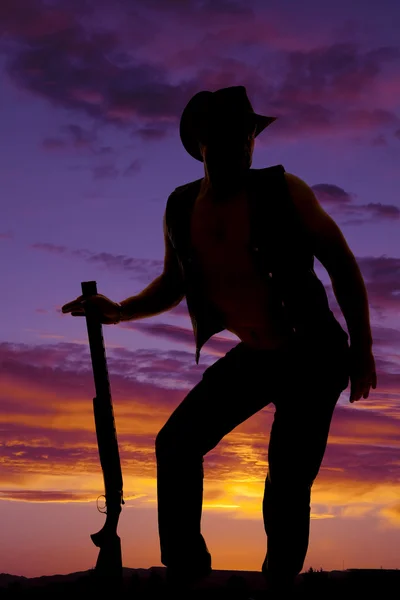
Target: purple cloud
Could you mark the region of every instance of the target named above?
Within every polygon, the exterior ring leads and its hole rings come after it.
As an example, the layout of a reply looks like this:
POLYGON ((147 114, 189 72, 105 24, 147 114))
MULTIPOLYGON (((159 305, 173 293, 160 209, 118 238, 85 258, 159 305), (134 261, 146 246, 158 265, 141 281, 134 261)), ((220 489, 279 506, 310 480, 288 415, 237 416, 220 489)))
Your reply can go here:
POLYGON ((357 198, 356 194, 346 192, 345 190, 333 184, 322 183, 311 186, 319 201, 329 209, 338 210, 338 215, 344 225, 354 224, 361 225, 370 221, 385 220, 387 219, 391 220, 400 218, 400 210, 397 206, 393 205, 379 203, 357 204, 353 204, 353 199, 357 198))
MULTIPOLYGON (((391 315, 398 316, 400 308, 400 260, 396 258, 383 255, 379 257, 356 257, 357 262, 362 274, 367 290, 370 312, 375 314, 380 320, 391 315)), ((389 328, 372 324, 373 334, 373 338, 377 337, 379 344, 392 346, 396 345, 397 335, 394 330, 389 328)), ((329 283, 324 285, 327 291, 331 307, 337 318, 342 319, 342 315, 333 292, 332 286, 329 283)))
POLYGON ((133 176, 140 172, 142 168, 143 162, 139 159, 134 159, 126 169, 123 174, 125 176, 133 176))
POLYGON ((374 330, 373 338, 374 342, 374 347, 384 348, 385 350, 389 347, 393 347, 400 346, 400 331, 397 329, 380 325, 373 328, 374 330))
POLYGON ((270 135, 291 139, 302 135, 347 135, 352 132, 375 131, 382 136, 382 129, 399 126, 400 120, 394 111, 395 105, 383 104, 381 99, 391 97, 381 91, 391 86, 391 67, 396 67, 400 57, 399 47, 384 46, 362 51, 355 43, 314 45, 308 36, 291 37, 284 33, 277 17, 273 19, 263 11, 258 14, 239 3, 225 1, 201 3, 193 12, 193 3, 170 3, 152 2, 153 12, 145 11, 141 2, 134 11, 127 4, 114 7, 115 23, 106 30, 99 25, 101 17, 110 5, 106 0, 101 6, 90 2, 84 5, 62 2, 49 10, 39 1, 31 3, 29 10, 18 10, 8 1, 0 16, 1 27, 13 43, 7 46, 7 72, 15 83, 61 107, 88 115, 98 121, 128 128, 142 139, 161 139, 177 126, 181 112, 191 96, 201 89, 245 84, 254 103, 280 117, 270 135), (258 56, 256 61, 235 59, 230 51, 250 44, 258 56), (178 52, 175 43, 177 32, 182 26, 192 33, 178 52), (160 37, 158 23, 161 14, 170 25, 160 37), (277 77, 269 55, 272 51, 282 67, 277 77), (225 26, 213 21, 214 12, 226 16, 225 26), (207 34, 199 27, 207 22, 207 34))
POLYGON ((119 170, 112 164, 97 166, 91 168, 93 175, 94 180, 110 179, 114 179, 119 175, 119 170))
POLYGON ((380 257, 361 257, 357 259, 361 271, 366 281, 370 303, 373 308, 380 312, 396 311, 398 315, 400 299, 400 259, 384 255, 380 257))
MULTIPOLYGON (((172 325, 164 323, 160 323, 154 324, 137 321, 127 322, 128 328, 133 329, 152 336, 161 337, 176 342, 181 343, 194 350, 195 349, 193 332, 191 327, 187 328, 172 325)), ((238 343, 239 340, 233 341, 217 335, 209 340, 204 348, 204 352, 209 352, 218 356, 222 356, 238 343)), ((187 309, 184 313, 188 314, 187 309)), ((181 304, 187 304, 183 301, 181 304)))
MULTIPOLYGON (((113 148, 109 146, 98 146, 97 144, 98 140, 97 133, 76 124, 70 123, 70 124, 61 126, 60 130, 64 137, 48 137, 43 140, 42 145, 46 150, 57 150, 61 149, 82 150, 87 150, 90 154, 102 156, 113 154, 114 152, 113 148)), ((89 167, 78 166, 80 167, 71 167, 74 169, 84 170, 91 168, 89 167)))
MULTIPOLYGON (((400 303, 400 259, 384 256, 378 257, 356 257, 366 283, 371 308, 380 314, 389 311, 399 312, 400 303)), ((106 252, 95 253, 86 249, 72 250, 66 247, 47 243, 36 243, 29 246, 34 249, 82 259, 113 270, 117 269, 121 271, 133 273, 131 277, 147 285, 163 272, 163 260, 153 260, 137 259, 120 255, 114 255, 106 252)), ((392 212, 387 205, 366 205, 366 209, 362 205, 360 210, 381 217, 384 212, 386 218, 391 215, 397 218, 399 210, 395 207, 392 212)), ((170 326, 164 325, 155 333, 164 337, 172 336, 176 339, 185 337, 189 335, 185 330, 175 330, 170 326)), ((186 302, 184 301, 170 313, 180 317, 188 317, 186 302)), ((224 347, 225 342, 215 342, 213 338, 209 343, 213 352, 219 353, 224 347)), ((135 322, 134 326, 142 327, 142 330, 150 333, 160 326, 135 322)), ((340 197, 340 188, 334 187, 334 193, 340 197)), ((332 291, 327 284, 327 290, 332 297, 332 291)), ((133 326, 133 322, 127 322, 126 326, 133 326)))
POLYGON ((73 146, 76 148, 88 147, 91 148, 93 143, 97 140, 97 134, 94 132, 86 129, 79 125, 75 124, 67 124, 69 125, 62 126, 61 129, 63 131, 67 134, 71 141, 73 146))
POLYGON ((77 258, 112 269, 122 270, 126 272, 132 272, 134 278, 147 284, 161 274, 163 269, 163 260, 138 259, 121 255, 115 255, 105 252, 97 253, 84 249, 73 250, 65 246, 57 245, 50 243, 36 243, 29 245, 32 249, 60 255, 73 257, 77 258))
POLYGON ((380 134, 376 136, 371 140, 371 144, 374 146, 387 146, 388 144, 387 140, 385 136, 381 134, 380 134))
POLYGON ((132 63, 121 72, 121 66, 116 64, 110 57, 117 51, 119 43, 117 32, 91 31, 74 21, 67 28, 36 37, 29 45, 21 45, 14 55, 8 59, 7 70, 12 80, 34 93, 46 98, 56 105, 85 113, 90 116, 117 125, 125 125, 131 123, 153 124, 158 121, 160 128, 165 121, 175 120, 188 94, 196 91, 192 84, 171 85, 167 79, 167 72, 164 68, 148 64, 132 63))
POLYGON ((310 187, 315 193, 318 199, 323 203, 331 204, 335 206, 340 204, 340 206, 349 204, 357 195, 349 193, 342 188, 336 185, 332 184, 324 183, 316 184, 310 187))
POLYGON ((397 206, 384 204, 380 203, 369 203, 361 207, 372 216, 370 217, 375 220, 380 218, 383 219, 398 219, 400 216, 400 210, 397 206))
MULTIPOLYGON (((366 51, 362 51, 355 43, 337 43, 313 48, 305 51, 289 51, 286 56, 287 67, 285 78, 280 87, 280 99, 289 103, 310 104, 321 102, 328 104, 333 97, 337 103, 345 105, 361 98, 365 91, 370 91, 375 84, 384 66, 388 63, 396 63, 400 58, 400 50, 396 47, 381 47, 366 51)), ((387 119, 385 111, 378 109, 372 113, 376 114, 378 119, 387 119)), ((362 109, 350 109, 353 115, 366 115, 362 109)))
POLYGON ((140 128, 132 133, 132 137, 139 136, 143 141, 147 142, 158 141, 164 139, 170 132, 172 128, 167 125, 168 124, 164 124, 160 127, 148 127, 140 128))

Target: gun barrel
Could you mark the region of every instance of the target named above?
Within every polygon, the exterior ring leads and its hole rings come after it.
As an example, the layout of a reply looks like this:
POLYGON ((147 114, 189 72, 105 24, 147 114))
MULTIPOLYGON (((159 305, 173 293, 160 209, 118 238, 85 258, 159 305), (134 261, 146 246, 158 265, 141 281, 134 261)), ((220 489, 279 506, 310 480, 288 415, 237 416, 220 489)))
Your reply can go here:
MULTIPOLYGON (((96 394, 93 403, 95 425, 99 454, 103 475, 106 504, 106 521, 101 530, 91 535, 92 541, 100 550, 95 570, 103 575, 122 577, 122 560, 120 539, 117 533, 117 529, 121 506, 124 502, 123 497, 123 482, 110 385, 101 322, 89 309, 86 313, 86 320, 91 358, 96 394)), ((81 282, 82 294, 86 297, 97 294, 97 286, 95 281, 81 282)))

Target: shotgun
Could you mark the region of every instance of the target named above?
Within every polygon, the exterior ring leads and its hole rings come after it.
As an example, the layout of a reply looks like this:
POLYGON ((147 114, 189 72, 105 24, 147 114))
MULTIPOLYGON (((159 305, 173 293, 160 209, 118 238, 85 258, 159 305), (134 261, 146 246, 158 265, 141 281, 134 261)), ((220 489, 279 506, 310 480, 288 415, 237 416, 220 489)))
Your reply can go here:
MULTIPOLYGON (((103 475, 105 492, 103 496, 105 500, 104 511, 99 508, 97 499, 97 509, 106 515, 105 525, 97 533, 91 534, 92 541, 100 549, 95 569, 96 575, 111 577, 116 580, 122 581, 122 559, 120 538, 117 533, 117 529, 121 506, 124 502, 123 497, 123 481, 114 416, 102 328, 102 325, 95 312, 88 307, 85 313, 94 379, 96 396, 93 400, 94 417, 99 454, 103 475)), ((83 297, 97 295, 97 288, 96 281, 81 282, 83 297)))

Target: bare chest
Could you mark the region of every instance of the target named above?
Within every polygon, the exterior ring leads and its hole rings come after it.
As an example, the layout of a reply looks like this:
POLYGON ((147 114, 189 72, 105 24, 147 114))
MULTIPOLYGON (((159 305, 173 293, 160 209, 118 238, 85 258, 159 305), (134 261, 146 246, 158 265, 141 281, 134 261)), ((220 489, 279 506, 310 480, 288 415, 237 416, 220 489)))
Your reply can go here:
POLYGON ((193 247, 200 260, 200 264, 206 269, 208 273, 215 272, 221 273, 221 267, 230 270, 233 265, 237 268, 250 268, 250 209, 247 194, 243 193, 238 196, 224 203, 216 203, 210 198, 206 196, 199 196, 194 205, 191 218, 191 238, 193 247))
POLYGON ((225 204, 216 204, 208 197, 198 197, 195 203, 191 220, 191 235, 192 245, 197 257, 202 276, 203 284, 208 297, 224 316, 225 328, 235 334, 243 341, 250 345, 258 347, 274 347, 286 339, 284 325, 281 320, 281 306, 277 304, 271 291, 270 285, 257 269, 251 251, 251 222, 250 205, 247 194, 243 194, 225 204))

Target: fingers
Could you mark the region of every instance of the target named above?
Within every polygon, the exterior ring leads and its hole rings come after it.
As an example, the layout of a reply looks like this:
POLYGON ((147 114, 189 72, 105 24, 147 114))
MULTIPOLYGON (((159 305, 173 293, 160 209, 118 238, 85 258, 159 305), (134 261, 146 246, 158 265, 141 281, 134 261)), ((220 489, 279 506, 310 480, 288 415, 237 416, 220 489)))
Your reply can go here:
POLYGON ((375 389, 376 389, 377 385, 377 374, 375 373, 373 373, 372 382, 372 388, 375 389))
POLYGON ((351 383, 351 392, 349 401, 352 403, 361 399, 361 398, 368 399, 371 388, 376 390, 377 384, 377 377, 375 364, 372 355, 368 361, 362 368, 355 371, 350 375, 351 383))
POLYGON ((351 391, 349 400, 351 404, 352 403, 356 401, 360 398, 359 391, 359 386, 357 381, 351 380, 351 391))
POLYGON ((71 311, 72 310, 79 309, 82 303, 83 298, 83 294, 79 296, 75 299, 73 301, 69 302, 62 306, 62 311, 63 313, 67 313, 71 311))
POLYGON ((113 317, 107 313, 109 312, 109 305, 112 304, 110 300, 101 295, 86 297, 82 295, 74 300, 62 306, 62 313, 71 313, 72 316, 83 317, 92 315, 102 324, 115 324, 117 320, 117 316, 113 317), (97 301, 101 299, 101 303, 97 301))
POLYGON ((62 306, 62 313, 66 314, 67 313, 72 312, 70 313, 74 316, 81 316, 84 310, 84 305, 86 301, 83 296, 80 296, 74 300, 62 306))
POLYGON ((362 396, 363 392, 360 382, 356 382, 355 384, 354 382, 351 388, 350 402, 352 403, 356 401, 360 400, 361 396, 362 396))
POLYGON ((369 396, 370 389, 371 385, 368 383, 359 383, 357 386, 357 384, 352 387, 350 397, 350 403, 352 403, 356 401, 358 401, 362 398, 367 399, 369 396))
POLYGON ((75 302, 69 304, 62 307, 62 312, 65 314, 71 312, 72 315, 84 313, 84 309, 82 305, 75 302))

